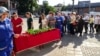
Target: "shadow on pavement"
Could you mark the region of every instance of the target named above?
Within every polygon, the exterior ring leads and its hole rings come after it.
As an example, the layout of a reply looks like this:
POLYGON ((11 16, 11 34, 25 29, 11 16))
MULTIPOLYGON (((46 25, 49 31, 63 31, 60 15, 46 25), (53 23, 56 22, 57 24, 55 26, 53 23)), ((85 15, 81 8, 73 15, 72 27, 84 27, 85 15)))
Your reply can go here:
POLYGON ((72 35, 66 34, 64 34, 66 35, 62 38, 60 47, 58 48, 61 48, 65 46, 67 46, 71 44, 74 45, 70 47, 76 48, 82 44, 84 40, 87 40, 89 38, 87 37, 93 38, 94 36, 94 34, 84 34, 82 35, 84 36, 80 37, 76 35, 70 36, 72 35))

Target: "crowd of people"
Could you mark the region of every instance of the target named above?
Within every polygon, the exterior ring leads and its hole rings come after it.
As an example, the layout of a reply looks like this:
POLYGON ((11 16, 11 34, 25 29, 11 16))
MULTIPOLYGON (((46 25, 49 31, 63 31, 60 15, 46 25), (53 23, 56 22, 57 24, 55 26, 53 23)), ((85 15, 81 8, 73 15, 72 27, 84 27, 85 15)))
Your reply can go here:
POLYGON ((82 36, 83 30, 84 28, 85 30, 84 34, 85 33, 89 33, 87 32, 94 33, 96 29, 96 33, 100 32, 99 31, 100 25, 100 15, 90 15, 86 13, 83 14, 85 15, 80 15, 74 12, 70 13, 67 14, 67 15, 61 12, 54 13, 50 11, 48 15, 46 17, 45 14, 41 14, 41 16, 39 18, 39 25, 40 23, 39 27, 40 29, 46 27, 51 27, 60 29, 61 33, 61 36, 65 35, 63 34, 67 32, 68 33, 72 35, 74 35, 78 33, 81 34, 78 36, 82 36))
MULTIPOLYGON (((85 29, 85 33, 89 33, 87 32, 93 33, 95 32, 95 28, 96 30, 97 35, 100 30, 100 15, 91 15, 91 16, 85 13, 84 15, 79 15, 74 12, 70 13, 67 14, 67 15, 61 12, 53 13, 55 12, 50 11, 47 16, 43 13, 40 15, 39 20, 39 25, 40 23, 39 27, 40 29, 44 28, 48 28, 48 27, 52 28, 56 28, 60 30, 61 36, 62 38, 64 34, 64 33, 68 33, 72 35, 75 35, 77 33, 81 34, 79 35, 82 36, 83 30, 84 29, 85 29), (90 29, 89 31, 89 27, 90 25, 90 29)), ((20 18, 16 12, 15 12, 12 14, 11 21, 8 16, 9 14, 7 9, 0 11, 0 56, 10 56, 11 53, 15 54, 13 53, 15 52, 11 50, 14 50, 12 42, 13 44, 14 40, 13 42, 14 38, 13 37, 17 38, 19 33, 20 35, 22 31, 22 29, 23 21, 21 17, 20 18)), ((27 30, 32 29, 34 29, 35 26, 33 25, 34 23, 32 17, 32 13, 30 12, 26 12, 25 16, 27 17, 27 30)))
MULTIPOLYGON (((49 15, 46 15, 43 13, 40 15, 38 23, 39 23, 39 29, 51 27, 49 28, 56 28, 60 29, 61 35, 63 38, 64 33, 69 33, 70 35, 74 35, 78 33, 81 34, 78 36, 82 36, 83 30, 84 28, 85 30, 84 34, 85 33, 89 33, 87 32, 94 33, 96 29, 96 33, 100 32, 99 31, 100 25, 100 15, 90 15, 86 13, 83 14, 85 15, 80 15, 75 12, 69 13, 67 14, 60 12, 55 13, 51 11, 47 14, 49 15)), ((14 33, 19 34, 22 32, 22 28, 23 22, 21 17, 18 17, 18 15, 15 11, 12 15, 12 17, 11 21, 13 26, 14 32, 14 33)), ((31 12, 26 12, 26 14, 25 14, 27 18, 27 30, 32 29, 34 29, 35 26, 32 24, 34 24, 32 14, 31 12)))

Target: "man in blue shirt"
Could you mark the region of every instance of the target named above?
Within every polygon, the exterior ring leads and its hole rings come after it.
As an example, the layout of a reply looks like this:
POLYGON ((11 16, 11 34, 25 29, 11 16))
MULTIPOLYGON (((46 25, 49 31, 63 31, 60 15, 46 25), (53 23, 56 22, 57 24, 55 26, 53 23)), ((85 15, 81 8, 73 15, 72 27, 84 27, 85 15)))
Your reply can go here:
MULTIPOLYGON (((4 7, 0 7, 0 56, 10 56, 13 48, 13 39, 14 35, 12 25, 10 19, 8 17, 8 10, 4 7)), ((17 36, 17 35, 16 34, 16 36, 17 36)))
POLYGON ((56 19, 56 28, 60 29, 61 35, 62 37, 63 35, 63 19, 60 12, 58 12, 56 19))

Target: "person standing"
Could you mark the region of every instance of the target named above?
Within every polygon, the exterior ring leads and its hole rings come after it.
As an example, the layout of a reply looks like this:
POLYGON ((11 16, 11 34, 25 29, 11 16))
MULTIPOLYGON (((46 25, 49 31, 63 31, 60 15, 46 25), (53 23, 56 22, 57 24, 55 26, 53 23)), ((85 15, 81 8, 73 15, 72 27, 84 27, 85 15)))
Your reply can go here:
POLYGON ((94 32, 94 26, 93 28, 94 22, 94 16, 92 14, 89 20, 90 28, 90 32, 94 32))
POLYGON ((56 22, 56 28, 60 29, 61 35, 63 38, 63 19, 60 12, 57 13, 56 22))
MULTIPOLYGON (((76 22, 75 33, 78 33, 78 24, 79 20, 81 17, 81 15, 78 15, 77 13, 76 18, 76 22)), ((82 17, 82 18, 83 18, 84 17, 82 17)))
POLYGON ((85 14, 83 19, 84 21, 85 33, 89 32, 88 31, 88 28, 89 18, 88 14, 85 14))
MULTIPOLYGON (((11 21, 13 26, 13 30, 15 34, 21 34, 22 30, 23 21, 22 21, 22 18, 18 17, 18 14, 15 12, 12 15, 11 21)), ((13 51, 12 55, 15 56, 15 52, 13 51)), ((14 40, 14 39, 13 40, 14 40)), ((13 41, 14 42, 14 41, 13 41)))
POLYGON ((31 12, 26 12, 27 22, 28 30, 31 29, 35 28, 33 26, 33 21, 31 12))
POLYGON ((83 27, 84 25, 84 21, 82 16, 79 16, 77 24, 78 29, 78 33, 80 33, 79 37, 80 36, 82 36, 83 27))
POLYGON ((99 27, 99 21, 98 23, 99 19, 99 15, 96 15, 95 20, 94 18, 94 23, 96 31, 97 34, 99 30, 98 25, 99 27))
POLYGON ((65 33, 64 30, 64 25, 65 27, 64 22, 65 20, 64 13, 60 12, 58 13, 61 13, 61 16, 63 20, 63 24, 62 27, 63 33, 65 33))
POLYGON ((18 17, 18 15, 15 11, 12 16, 14 17, 11 19, 11 20, 13 27, 15 35, 16 34, 21 34, 22 30, 22 27, 23 23, 22 18, 18 17))
POLYGON ((42 28, 47 28, 47 20, 44 13, 43 15, 42 13, 41 17, 42 21, 41 19, 42 23, 42 28))
POLYGON ((55 28, 55 22, 56 22, 55 18, 54 13, 50 11, 47 19, 48 25, 48 27, 53 28, 55 28))
POLYGON ((71 17, 70 26, 70 31, 71 35, 75 35, 75 31, 74 31, 76 24, 76 13, 73 12, 70 17, 71 17))
POLYGON ((15 33, 14 35, 13 28, 11 21, 8 17, 8 10, 4 7, 0 6, 0 56, 11 56, 11 55, 13 48, 13 37, 18 37, 17 33, 16 35, 15 33))
POLYGON ((67 25, 68 33, 70 33, 70 22, 71 20, 70 13, 68 13, 67 20, 67 25))
POLYGON ((68 19, 66 15, 63 13, 62 17, 63 15, 63 31, 64 33, 68 30, 66 30, 67 28, 67 19, 68 19))

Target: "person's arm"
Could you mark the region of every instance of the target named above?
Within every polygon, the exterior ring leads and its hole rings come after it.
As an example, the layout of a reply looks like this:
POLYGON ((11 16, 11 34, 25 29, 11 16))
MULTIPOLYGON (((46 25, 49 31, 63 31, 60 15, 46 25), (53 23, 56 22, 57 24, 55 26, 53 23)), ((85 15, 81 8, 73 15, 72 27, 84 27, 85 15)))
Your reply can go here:
POLYGON ((33 21, 32 17, 30 21, 31 23, 31 29, 35 28, 33 26, 33 21))
POLYGON ((49 23, 49 17, 47 20, 47 26, 49 23))
POLYGON ((21 17, 21 22, 20 26, 24 25, 23 24, 23 21, 21 17))
POLYGON ((13 28, 12 22, 10 21, 9 20, 11 31, 12 37, 17 38, 19 37, 19 34, 15 34, 13 28))
POLYGON ((48 24, 47 19, 45 19, 45 26, 49 25, 48 24))
POLYGON ((20 24, 16 26, 18 27, 23 25, 23 21, 21 17, 20 20, 20 24))

